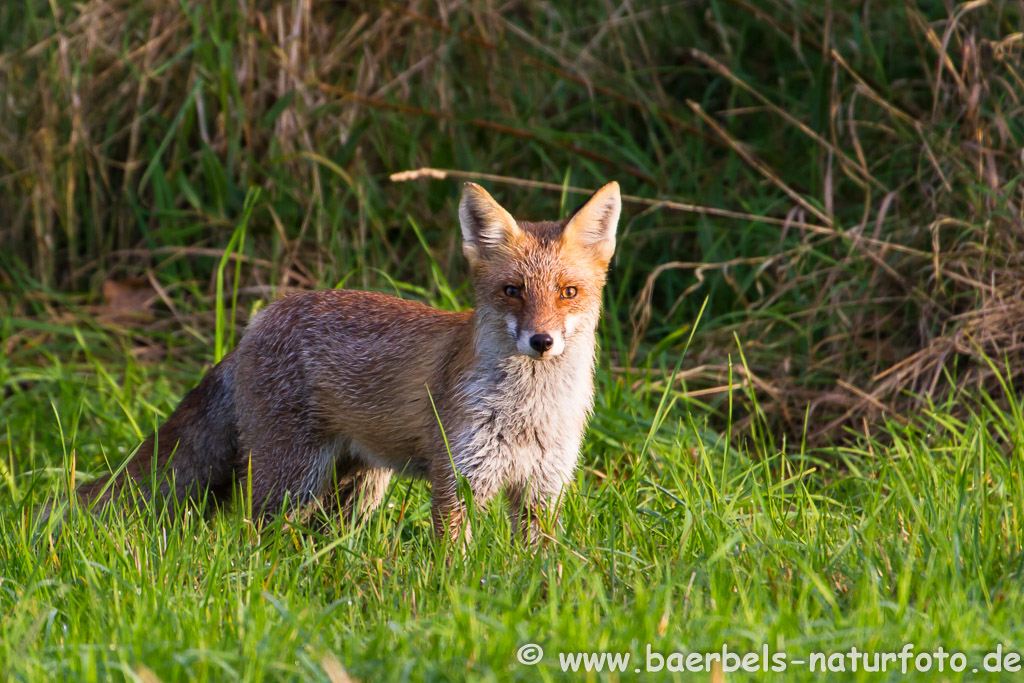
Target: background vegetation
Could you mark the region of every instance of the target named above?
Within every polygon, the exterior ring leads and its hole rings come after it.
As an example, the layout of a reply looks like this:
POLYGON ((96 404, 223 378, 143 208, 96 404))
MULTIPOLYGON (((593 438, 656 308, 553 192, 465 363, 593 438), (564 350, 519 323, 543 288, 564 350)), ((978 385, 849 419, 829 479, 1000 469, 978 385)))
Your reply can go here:
POLYGON ((0 4, 0 381, 1 452, 0 599, 5 611, 0 668, 7 676, 262 678, 355 675, 430 677, 559 675, 555 666, 520 667, 513 652, 528 639, 554 649, 714 649, 723 643, 809 649, 943 644, 972 652, 1020 643, 1020 398, 1024 325, 1022 3, 1009 1, 862 3, 804 1, 321 3, 18 0, 0 4), (392 508, 365 530, 253 530, 241 507, 168 525, 158 515, 34 536, 34 510, 80 477, 116 465, 236 337, 252 309, 292 289, 341 285, 395 292, 450 309, 470 306, 454 210, 462 179, 480 181, 517 216, 563 216, 606 179, 618 179, 629 196, 606 300, 597 410, 578 487, 559 540, 530 560, 507 548, 501 515, 489 512, 479 549, 462 561, 445 562, 428 536, 423 486, 395 485, 392 508))

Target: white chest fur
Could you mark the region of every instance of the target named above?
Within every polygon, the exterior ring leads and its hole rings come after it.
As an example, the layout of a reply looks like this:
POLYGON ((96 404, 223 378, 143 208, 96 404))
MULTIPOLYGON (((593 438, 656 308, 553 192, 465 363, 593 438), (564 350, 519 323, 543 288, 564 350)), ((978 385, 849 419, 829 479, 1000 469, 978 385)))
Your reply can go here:
POLYGON ((476 499, 483 502, 508 485, 527 488, 539 495, 554 496, 571 479, 577 463, 582 436, 592 407, 593 393, 594 344, 585 342, 571 345, 560 357, 539 361, 523 356, 515 356, 489 363, 481 362, 471 373, 462 390, 468 409, 467 419, 452 440, 452 455, 456 470, 469 481, 476 499))

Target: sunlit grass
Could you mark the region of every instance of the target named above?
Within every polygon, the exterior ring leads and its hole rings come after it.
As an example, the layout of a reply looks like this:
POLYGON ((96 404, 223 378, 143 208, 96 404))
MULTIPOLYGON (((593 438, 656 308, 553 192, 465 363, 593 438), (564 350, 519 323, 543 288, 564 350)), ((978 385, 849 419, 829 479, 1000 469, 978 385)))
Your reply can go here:
MULTIPOLYGON (((4 401, 6 424, 26 450, 5 455, 0 533, 0 603, 4 612, 0 657, 8 679, 132 677, 148 670, 162 679, 225 679, 327 678, 335 663, 359 678, 560 678, 558 651, 625 651, 641 658, 648 643, 655 652, 760 651, 762 643, 793 658, 815 651, 858 649, 894 651, 911 641, 920 652, 938 647, 966 652, 976 662, 999 642, 1012 648, 1022 635, 1018 617, 1024 607, 1020 521, 1022 453, 1002 437, 1024 428, 1016 417, 980 403, 971 418, 960 422, 938 408, 903 427, 895 422, 839 449, 785 452, 750 437, 718 434, 684 401, 675 405, 652 434, 650 419, 664 392, 639 386, 630 402, 616 398, 616 381, 601 371, 596 413, 580 471, 552 541, 533 554, 514 545, 500 504, 479 512, 468 553, 448 552, 431 535, 427 484, 405 480, 393 482, 385 506, 365 526, 345 530, 337 520, 290 524, 282 517, 261 528, 245 518, 245 502, 97 519, 76 509, 61 530, 41 533, 34 521, 44 498, 66 492, 66 451, 84 471, 104 470, 104 456, 115 466, 137 440, 125 412, 148 424, 169 410, 185 384, 126 361, 123 383, 109 383, 87 368, 67 368, 4 401), (533 641, 549 652, 537 667, 517 663, 517 648, 533 641)), ((791 668, 786 679, 816 677, 791 668)))

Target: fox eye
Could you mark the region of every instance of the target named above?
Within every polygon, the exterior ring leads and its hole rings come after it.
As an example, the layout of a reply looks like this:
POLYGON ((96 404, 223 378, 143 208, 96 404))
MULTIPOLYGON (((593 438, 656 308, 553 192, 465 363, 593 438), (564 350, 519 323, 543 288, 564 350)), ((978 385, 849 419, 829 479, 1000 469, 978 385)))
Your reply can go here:
POLYGON ((520 291, 518 287, 512 285, 508 285, 504 287, 503 292, 506 297, 513 298, 518 298, 520 294, 520 291))
POLYGON ((572 286, 568 286, 563 288, 561 293, 561 297, 567 299, 571 299, 577 297, 577 288, 572 286))

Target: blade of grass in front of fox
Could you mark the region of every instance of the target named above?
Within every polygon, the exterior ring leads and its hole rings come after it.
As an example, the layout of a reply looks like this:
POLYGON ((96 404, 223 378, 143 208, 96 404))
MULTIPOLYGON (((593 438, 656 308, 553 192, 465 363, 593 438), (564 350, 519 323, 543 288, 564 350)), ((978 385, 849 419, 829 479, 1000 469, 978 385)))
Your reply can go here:
POLYGON ((460 504, 469 507, 472 505, 472 492, 468 482, 458 471, 455 465, 449 441, 446 432, 439 415, 432 395, 429 386, 425 385, 428 396, 437 424, 442 436, 448 459, 456 485, 456 493, 460 499, 460 504))

